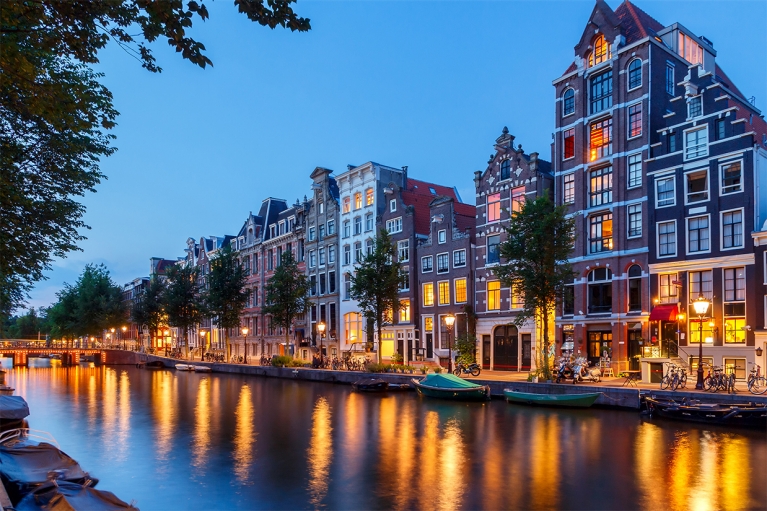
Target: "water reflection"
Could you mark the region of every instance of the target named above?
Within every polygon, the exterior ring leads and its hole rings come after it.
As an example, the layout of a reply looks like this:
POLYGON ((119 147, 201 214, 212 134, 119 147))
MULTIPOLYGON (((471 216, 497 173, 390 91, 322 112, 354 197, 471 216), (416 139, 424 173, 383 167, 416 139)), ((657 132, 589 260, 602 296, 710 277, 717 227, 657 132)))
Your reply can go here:
POLYGON ((461 508, 465 482, 464 469, 464 446, 461 434, 461 424, 455 419, 451 419, 445 426, 444 436, 440 443, 439 474, 438 472, 440 497, 438 509, 451 510, 461 508))
POLYGON ((245 484, 249 483, 249 474, 251 465, 253 458, 253 445, 256 441, 253 424, 254 413, 250 387, 246 384, 241 387, 240 394, 235 413, 236 417, 236 425, 234 441, 234 469, 238 482, 245 484))
POLYGON ((192 454, 192 464, 203 476, 211 441, 210 434, 210 379, 206 377, 200 380, 198 388, 195 411, 195 417, 194 438, 192 454))
POLYGON ((310 446, 308 450, 309 480, 308 488, 310 496, 310 502, 315 509, 325 507, 322 503, 327 493, 330 480, 329 471, 333 455, 333 448, 331 414, 330 406, 324 397, 320 397, 316 402, 312 416, 312 429, 310 446))
MULTIPOLYGON (((155 424, 155 455, 158 461, 167 462, 172 448, 175 431, 176 412, 174 391, 176 386, 176 379, 173 373, 165 371, 156 371, 151 373, 153 381, 153 408, 156 419, 155 424)), ((162 462, 161 467, 166 465, 162 462)))

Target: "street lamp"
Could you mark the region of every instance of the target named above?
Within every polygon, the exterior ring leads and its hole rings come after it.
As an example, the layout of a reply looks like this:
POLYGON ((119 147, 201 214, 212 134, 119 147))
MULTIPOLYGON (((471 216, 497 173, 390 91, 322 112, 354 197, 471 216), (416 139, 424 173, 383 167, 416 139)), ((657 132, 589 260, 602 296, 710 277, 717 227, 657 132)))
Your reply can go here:
POLYGON ((122 334, 121 334, 123 342, 123 348, 124 350, 128 349, 125 347, 127 346, 126 341, 125 334, 127 330, 127 326, 122 326, 121 328, 122 334))
POLYGON ((201 355, 201 361, 205 360, 204 359, 204 353, 208 351, 208 345, 207 347, 206 337, 207 331, 204 329, 200 329, 200 335, 202 335, 203 339, 202 338, 201 355))
POLYGON ((110 329, 111 333, 110 340, 110 344, 116 343, 115 342, 115 328, 113 327, 110 329))
POLYGON ((323 341, 324 333, 326 329, 326 324, 325 326, 324 322, 319 322, 317 325, 317 330, 319 331, 321 344, 320 349, 320 358, 322 359, 324 355, 323 350, 323 341))
POLYGON ((455 320, 456 319, 454 315, 450 314, 444 317, 444 319, 448 332, 448 338, 449 360, 449 372, 452 373, 453 371, 452 344, 452 340, 451 336, 455 320))
POLYGON ((244 352, 245 350, 244 357, 244 363, 247 364, 247 335, 249 331, 248 327, 243 327, 241 330, 244 336, 244 352))
POLYGON ((702 357, 703 335, 703 320, 709 307, 712 303, 701 294, 692 304, 695 312, 699 318, 699 351, 698 358, 696 390, 703 390, 703 374, 702 357))

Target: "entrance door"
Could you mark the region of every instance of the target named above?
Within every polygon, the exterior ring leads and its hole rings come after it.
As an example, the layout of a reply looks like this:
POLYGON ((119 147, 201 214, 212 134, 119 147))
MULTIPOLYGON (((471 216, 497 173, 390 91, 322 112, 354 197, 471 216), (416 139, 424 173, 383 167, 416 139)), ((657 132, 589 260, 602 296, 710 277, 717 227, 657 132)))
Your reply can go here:
POLYGON ((590 331, 588 334, 588 348, 587 357, 592 366, 599 366, 600 359, 605 353, 607 357, 612 358, 612 332, 608 331, 590 331))
POLYGON ((399 355, 404 357, 404 348, 403 343, 404 345, 404 340, 400 338, 397 341, 397 352, 399 355))
POLYGON ((531 334, 522 334, 521 339, 522 356, 521 363, 521 370, 529 370, 531 367, 531 334))
POLYGON ((496 327, 494 334, 494 349, 493 366, 495 370, 518 370, 518 331, 516 326, 510 325, 496 327))
POLYGON ((661 354, 668 358, 672 358, 678 356, 677 335, 677 321, 661 321, 661 354))
POLYGON ((426 333, 426 355, 427 359, 431 359, 433 356, 433 333, 426 333))
POLYGON ((641 332, 640 330, 630 330, 628 333, 628 348, 629 366, 629 370, 640 370, 640 363, 639 358, 642 353, 642 346, 640 346, 641 332))
POLYGON ((491 335, 482 335, 482 368, 489 370, 490 368, 491 356, 490 358, 491 350, 491 335))

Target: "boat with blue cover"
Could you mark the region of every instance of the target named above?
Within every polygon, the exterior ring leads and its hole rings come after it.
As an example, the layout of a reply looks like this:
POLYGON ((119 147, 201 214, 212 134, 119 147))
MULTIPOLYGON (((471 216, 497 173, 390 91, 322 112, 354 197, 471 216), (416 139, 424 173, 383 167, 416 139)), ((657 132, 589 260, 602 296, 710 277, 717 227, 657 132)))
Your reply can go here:
POLYGON ((513 403, 559 407, 569 407, 586 408, 592 406, 601 394, 601 392, 591 393, 563 394, 543 394, 523 392, 510 389, 504 389, 504 395, 508 403, 513 403))
POLYGON ((419 394, 428 397, 452 400, 469 401, 485 401, 490 399, 490 387, 487 385, 481 385, 470 382, 451 374, 431 374, 422 379, 411 379, 419 394))

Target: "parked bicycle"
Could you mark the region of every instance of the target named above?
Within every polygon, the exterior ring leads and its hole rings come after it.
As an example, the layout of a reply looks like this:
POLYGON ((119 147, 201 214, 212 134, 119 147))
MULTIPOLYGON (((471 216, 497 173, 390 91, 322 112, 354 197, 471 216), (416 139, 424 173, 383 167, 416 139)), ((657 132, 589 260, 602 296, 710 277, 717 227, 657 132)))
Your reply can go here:
POLYGON ((752 394, 761 395, 767 393, 767 378, 761 374, 761 367, 757 364, 750 362, 753 366, 749 373, 747 384, 748 389, 752 394))
POLYGON ((687 378, 687 374, 684 367, 669 362, 668 366, 668 370, 660 382, 660 388, 663 389, 670 388, 673 392, 678 388, 686 388, 687 378))

